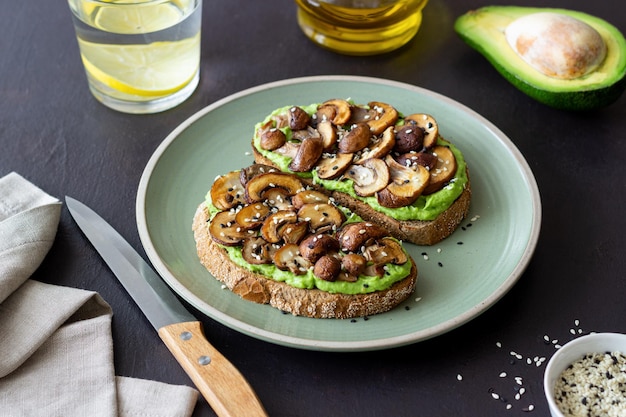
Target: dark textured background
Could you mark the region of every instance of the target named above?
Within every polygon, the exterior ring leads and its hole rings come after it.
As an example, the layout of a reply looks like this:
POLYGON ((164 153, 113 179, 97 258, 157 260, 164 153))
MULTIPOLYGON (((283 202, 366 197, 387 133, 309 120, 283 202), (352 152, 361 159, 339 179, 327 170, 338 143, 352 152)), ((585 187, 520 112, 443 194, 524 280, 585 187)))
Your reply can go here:
MULTIPOLYGON (((487 3, 476 0, 431 0, 424 13, 424 24, 416 39, 399 51, 376 57, 343 57, 316 47, 300 33, 295 20, 295 5, 289 0, 256 1, 204 0, 201 81, 193 97, 175 109, 156 115, 136 116, 117 113, 100 105, 88 92, 67 4, 62 0, 4 2, 0 20, 0 177, 14 170, 59 199, 68 194, 97 208, 143 255, 135 223, 135 199, 142 170, 156 147, 179 123, 212 102, 246 88, 271 81, 308 75, 341 74, 374 76, 410 83, 442 93, 474 109, 504 131, 524 154, 536 176, 543 202, 543 227, 535 255, 518 284, 495 306, 463 327, 428 341, 387 351, 364 353, 323 353, 280 347, 242 335, 201 316, 208 338, 248 377, 271 416, 459 416, 548 415, 542 391, 543 367, 511 364, 510 349, 527 356, 550 356, 555 349, 542 341, 545 334, 563 341, 571 339, 570 329, 578 319, 583 331, 626 331, 625 193, 626 189, 626 95, 609 108, 581 115, 551 109, 528 98, 512 87, 482 58, 455 35, 452 27, 455 17, 487 3), (526 394, 516 402, 512 375, 523 375, 526 394), (511 411, 490 396, 492 389, 514 402, 511 411), (531 402, 536 409, 530 414, 521 410, 531 402), (510 377, 497 377, 504 370, 510 377)), ((117 374, 178 384, 191 383, 134 304, 64 211, 54 247, 34 278, 46 282, 98 291, 112 306, 116 366, 117 374)), ((567 7, 598 15, 626 32, 626 3, 611 1, 555 0, 551 2, 527 1, 524 5, 567 7)), ((194 417, 215 415, 205 401, 200 399, 194 417)))

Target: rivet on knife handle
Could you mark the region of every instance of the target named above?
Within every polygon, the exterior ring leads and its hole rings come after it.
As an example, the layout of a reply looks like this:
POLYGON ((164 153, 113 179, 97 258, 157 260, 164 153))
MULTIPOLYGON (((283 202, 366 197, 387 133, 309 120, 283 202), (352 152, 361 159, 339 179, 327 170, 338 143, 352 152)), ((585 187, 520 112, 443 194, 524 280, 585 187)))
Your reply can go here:
POLYGON ((266 417, 267 415, 260 401, 247 381, 233 365, 206 340, 200 322, 184 322, 164 326, 158 330, 158 334, 176 359, 191 378, 193 382, 210 404, 219 417, 266 417))

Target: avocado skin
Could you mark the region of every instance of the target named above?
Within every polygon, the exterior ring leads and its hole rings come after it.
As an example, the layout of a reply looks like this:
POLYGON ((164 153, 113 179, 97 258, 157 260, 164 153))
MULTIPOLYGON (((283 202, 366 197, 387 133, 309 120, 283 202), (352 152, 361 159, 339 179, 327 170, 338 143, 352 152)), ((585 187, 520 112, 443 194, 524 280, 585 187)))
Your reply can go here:
MULTIPOLYGON (((605 107, 615 102, 626 89, 626 61, 623 57, 626 53, 626 41, 619 31, 607 22, 580 12, 574 12, 564 9, 530 8, 514 6, 487 6, 469 12, 459 17, 455 22, 454 29, 461 39, 487 59, 491 64, 502 76, 519 90, 534 99, 548 106, 558 109, 572 111, 588 111, 605 107), (543 81, 525 79, 523 71, 513 69, 528 67, 514 52, 516 58, 510 60, 520 60, 508 65, 496 51, 492 50, 489 45, 485 45, 477 34, 477 30, 481 30, 480 25, 476 23, 478 19, 486 19, 491 14, 518 16, 535 12, 548 11, 567 14, 584 21, 588 17, 607 26, 608 31, 615 39, 615 43, 618 47, 612 49, 609 53, 621 54, 623 59, 617 59, 619 65, 615 68, 613 73, 604 84, 585 84, 586 77, 577 80, 573 80, 570 88, 554 88, 550 84, 553 80, 549 77, 542 75, 543 81)), ((502 47, 513 51, 504 38, 503 27, 498 36, 502 36, 502 47)), ((536 71, 535 78, 539 77, 536 71)))

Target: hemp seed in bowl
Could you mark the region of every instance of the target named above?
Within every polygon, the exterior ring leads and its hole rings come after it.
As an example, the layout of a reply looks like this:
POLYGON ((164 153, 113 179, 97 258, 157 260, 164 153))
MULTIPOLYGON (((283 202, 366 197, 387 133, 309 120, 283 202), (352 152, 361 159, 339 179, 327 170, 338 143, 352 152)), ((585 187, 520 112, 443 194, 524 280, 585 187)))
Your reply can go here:
POLYGON ((599 333, 581 337, 570 342, 556 352, 547 365, 544 378, 544 388, 552 416, 557 417, 611 417, 626 416, 626 335, 610 333, 599 333))

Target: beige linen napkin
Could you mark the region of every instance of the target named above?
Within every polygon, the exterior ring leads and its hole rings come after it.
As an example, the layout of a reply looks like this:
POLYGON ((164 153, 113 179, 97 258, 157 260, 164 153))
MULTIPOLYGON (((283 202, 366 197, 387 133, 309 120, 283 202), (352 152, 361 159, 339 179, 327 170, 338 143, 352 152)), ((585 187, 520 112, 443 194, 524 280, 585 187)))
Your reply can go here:
POLYGON ((0 416, 57 417, 183 417, 192 415, 198 394, 195 389, 158 382, 115 376, 111 330, 111 307, 95 292, 41 283, 29 278, 43 260, 53 243, 60 218, 61 203, 14 172, 0 179, 0 416))

